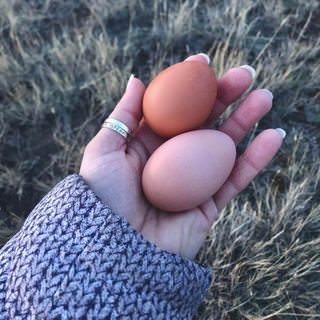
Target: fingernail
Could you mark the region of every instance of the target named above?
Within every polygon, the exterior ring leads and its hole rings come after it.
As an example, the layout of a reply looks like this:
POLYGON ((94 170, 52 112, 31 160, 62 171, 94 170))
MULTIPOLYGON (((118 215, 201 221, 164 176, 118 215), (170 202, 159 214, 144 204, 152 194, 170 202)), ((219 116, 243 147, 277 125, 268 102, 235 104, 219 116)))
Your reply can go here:
POLYGON ((273 95, 271 91, 267 89, 259 89, 264 92, 272 98, 270 99, 273 99, 273 95))
POLYGON ((208 64, 210 64, 210 58, 207 54, 203 53, 199 53, 198 55, 200 55, 204 57, 206 59, 208 64))
POLYGON ((285 130, 281 128, 278 128, 276 129, 282 137, 284 139, 286 136, 286 131, 285 130))
POLYGON ((132 73, 129 78, 127 84, 126 89, 127 91, 130 86, 134 78, 134 76, 132 73))
POLYGON ((252 67, 248 65, 243 65, 239 67, 242 68, 248 71, 250 74, 252 78, 252 80, 255 79, 256 73, 255 69, 252 67))

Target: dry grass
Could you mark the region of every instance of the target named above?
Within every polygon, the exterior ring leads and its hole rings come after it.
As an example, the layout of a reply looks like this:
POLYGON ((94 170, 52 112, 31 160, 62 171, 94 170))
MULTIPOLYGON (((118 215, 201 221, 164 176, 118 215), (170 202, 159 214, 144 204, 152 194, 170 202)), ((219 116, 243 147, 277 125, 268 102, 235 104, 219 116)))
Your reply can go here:
POLYGON ((320 170, 317 161, 319 154, 313 153, 306 147, 306 143, 301 134, 292 132, 295 138, 295 145, 290 157, 287 169, 276 170, 268 169, 260 179, 250 187, 251 193, 244 194, 223 211, 219 219, 213 227, 205 248, 199 258, 204 262, 209 260, 216 273, 216 278, 212 286, 206 303, 203 307, 200 319, 290 319, 320 317, 319 301, 320 291, 319 285, 320 273, 320 255, 319 251, 320 241, 319 233, 320 227, 320 207, 316 195, 319 191, 320 170), (314 163, 309 167, 305 166, 307 156, 314 163))
POLYGON ((45 192, 67 174, 78 170, 84 146, 119 99, 129 74, 133 72, 147 83, 162 68, 195 52, 209 52, 213 58, 212 65, 219 75, 234 65, 251 64, 257 69, 257 79, 253 87, 266 87, 272 89, 275 97, 273 111, 258 125, 246 141, 250 141, 255 134, 267 127, 283 127, 288 133, 285 144, 276 159, 252 185, 222 213, 198 259, 212 265, 217 275, 206 301, 199 311, 198 319, 320 319, 320 241, 319 172, 320 76, 320 9, 318 1, 286 0, 265 2, 249 0, 210 1, 200 0, 175 1, 117 0, 108 1, 2 0, 0 6, 0 242, 4 243, 19 227, 30 210, 45 192))

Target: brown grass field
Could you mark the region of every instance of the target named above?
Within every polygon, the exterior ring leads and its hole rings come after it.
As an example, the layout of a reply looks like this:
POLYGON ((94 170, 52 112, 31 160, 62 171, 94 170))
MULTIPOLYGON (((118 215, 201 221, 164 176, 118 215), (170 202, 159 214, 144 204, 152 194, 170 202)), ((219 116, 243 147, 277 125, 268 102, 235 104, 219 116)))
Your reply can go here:
POLYGON ((161 69, 196 52, 208 52, 212 59, 212 66, 219 76, 231 67, 248 63, 257 69, 257 77, 253 87, 267 87, 275 93, 273 110, 258 124, 240 147, 239 152, 260 131, 269 127, 283 127, 288 133, 280 153, 256 180, 224 210, 211 232, 197 260, 213 266, 216 276, 206 300, 200 308, 196 319, 320 319, 320 171, 319 167, 320 119, 320 3, 316 0, 227 0, 159 1, 137 0, 29 0, 0 0, 0 246, 19 228, 30 211, 43 195, 57 182, 70 173, 78 171, 84 147, 119 99, 131 72, 147 83, 161 69))

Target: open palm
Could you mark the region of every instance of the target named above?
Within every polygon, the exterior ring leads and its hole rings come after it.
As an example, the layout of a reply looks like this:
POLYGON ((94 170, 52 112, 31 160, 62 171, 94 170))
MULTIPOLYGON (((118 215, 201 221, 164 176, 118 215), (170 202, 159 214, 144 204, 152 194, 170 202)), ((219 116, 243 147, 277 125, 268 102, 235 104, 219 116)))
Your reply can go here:
MULTIPOLYGON (((110 116, 126 124, 134 133, 132 137, 128 142, 119 134, 107 128, 102 128, 86 147, 80 170, 80 174, 99 198, 117 214, 127 219, 130 224, 148 240, 152 242, 162 249, 181 255, 190 259, 194 258, 202 245, 211 226, 217 217, 220 210, 235 196, 246 187, 255 176, 269 163, 280 147, 283 139, 281 134, 276 129, 269 129, 260 133, 237 160, 232 172, 229 177, 216 194, 198 207, 184 212, 175 213, 162 211, 152 206, 145 198, 141 186, 141 179, 143 168, 150 155, 165 140, 154 133, 143 120, 142 113, 142 99, 145 89, 143 83, 139 79, 131 77, 124 95, 110 116)), ((258 121, 271 109, 272 97, 266 90, 260 89, 250 93, 237 109, 224 122, 218 129, 229 135, 237 145, 254 124, 258 121)), ((217 119, 220 114, 224 112, 228 105, 240 97, 248 88, 252 81, 252 77, 246 69, 241 67, 230 69, 218 82, 218 98, 209 121, 217 119)), ((187 60, 197 60, 207 64, 206 59, 201 55, 193 55, 187 60)))

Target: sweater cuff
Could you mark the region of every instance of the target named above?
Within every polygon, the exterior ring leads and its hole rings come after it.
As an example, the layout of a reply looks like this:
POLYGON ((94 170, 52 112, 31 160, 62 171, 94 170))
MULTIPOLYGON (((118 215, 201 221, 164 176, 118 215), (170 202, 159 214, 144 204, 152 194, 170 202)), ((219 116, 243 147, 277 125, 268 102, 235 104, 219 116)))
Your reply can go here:
MULTIPOLYGON (((58 307, 77 317, 92 315, 99 309, 99 316, 127 316, 131 319, 133 315, 143 319, 189 319, 201 303, 212 280, 211 270, 175 254, 162 250, 147 240, 130 225, 126 219, 116 214, 99 199, 79 175, 71 175, 60 182, 42 199, 29 216, 21 230, 7 245, 13 253, 7 267, 8 274, 7 285, 16 290, 23 288, 23 298, 14 308, 20 307, 20 311, 28 310, 26 303, 31 304, 31 308, 39 311, 38 316, 43 316, 47 314, 45 305, 41 307, 41 301, 50 301, 51 308, 58 307), (23 277, 12 276, 17 270, 23 270, 23 277), (23 284, 23 279, 29 280, 23 284)), ((13 297, 7 297, 8 301, 14 302, 13 297)), ((20 296, 15 292, 15 297, 20 296)))

